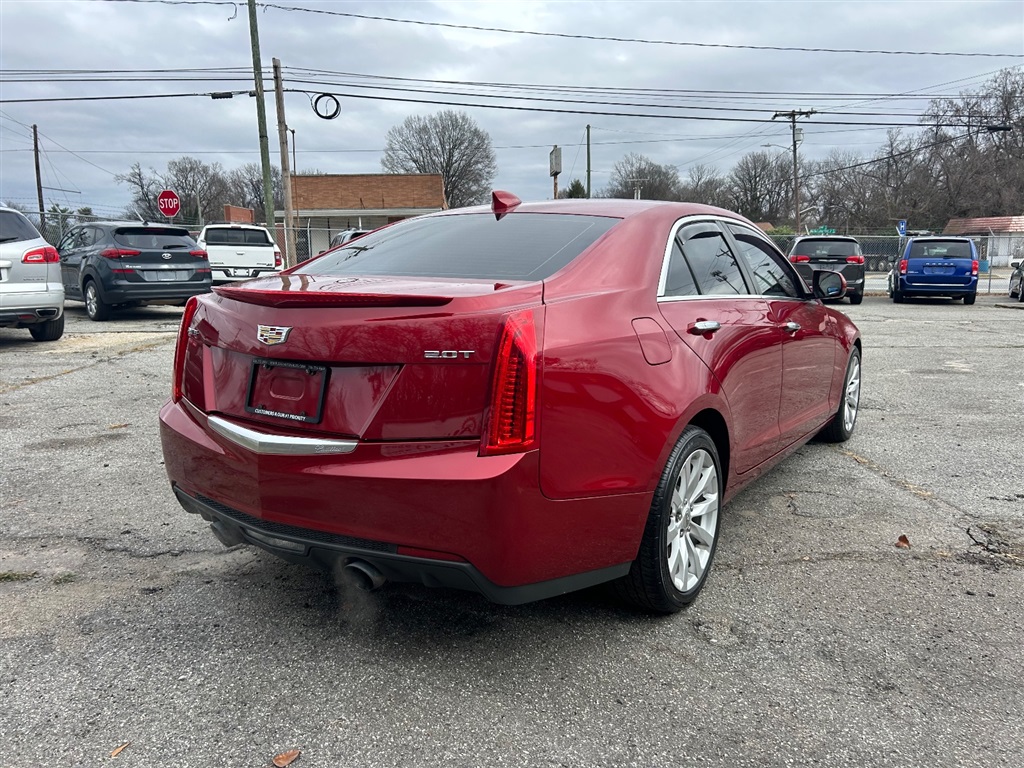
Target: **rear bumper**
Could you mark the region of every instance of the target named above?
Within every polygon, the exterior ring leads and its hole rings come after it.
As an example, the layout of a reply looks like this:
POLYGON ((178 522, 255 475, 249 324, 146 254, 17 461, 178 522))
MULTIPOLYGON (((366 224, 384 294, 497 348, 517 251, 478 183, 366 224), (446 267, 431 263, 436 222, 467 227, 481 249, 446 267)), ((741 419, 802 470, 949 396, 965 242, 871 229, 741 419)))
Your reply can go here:
POLYGON ((209 430, 207 417, 185 402, 164 404, 159 418, 166 469, 179 502, 233 535, 290 561, 332 568, 356 559, 371 563, 389 579, 476 591, 498 603, 515 604, 557 595, 624 575, 636 554, 651 499, 649 493, 554 501, 539 492, 539 453, 479 457, 478 441, 358 443, 351 453, 322 455, 270 455, 255 452, 209 430))
POLYGON ((212 267, 212 278, 214 284, 223 284, 236 282, 244 280, 276 274, 282 270, 271 267, 212 267))
POLYGON ((0 291, 0 326, 25 326, 56 319, 63 313, 64 291, 61 285, 50 284, 46 290, 24 292, 0 291))
POLYGON ((106 285, 100 284, 101 297, 106 304, 120 304, 134 302, 144 302, 161 301, 165 302, 186 301, 188 298, 210 292, 212 285, 210 280, 200 282, 178 283, 171 284, 165 283, 117 283, 113 285, 106 285))
POLYGON ((959 296, 977 293, 977 278, 973 278, 969 283, 950 284, 937 282, 931 283, 911 282, 904 276, 900 276, 898 287, 899 292, 906 296, 959 296))
POLYGON ((202 496, 192 497, 176 486, 172 488, 181 506, 188 512, 199 515, 219 528, 220 536, 257 546, 290 562, 336 571, 351 562, 364 562, 374 566, 388 581, 419 583, 429 587, 440 587, 476 592, 498 604, 515 605, 555 596, 591 586, 626 575, 630 566, 629 562, 595 571, 519 586, 500 586, 487 579, 478 569, 468 562, 447 561, 400 554, 396 545, 331 534, 269 522, 248 515, 202 496))

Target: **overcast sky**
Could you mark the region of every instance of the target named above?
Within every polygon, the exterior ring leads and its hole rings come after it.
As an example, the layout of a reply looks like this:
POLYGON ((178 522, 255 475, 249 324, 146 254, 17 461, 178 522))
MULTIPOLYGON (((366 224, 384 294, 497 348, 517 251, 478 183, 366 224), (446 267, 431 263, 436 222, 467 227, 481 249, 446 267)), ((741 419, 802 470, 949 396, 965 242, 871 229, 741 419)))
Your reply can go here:
MULTIPOLYGON (((755 1, 641 0, 438 2, 398 0, 278 0, 257 12, 263 66, 282 60, 286 88, 340 94, 341 116, 327 121, 314 115, 309 94, 290 92, 285 96, 287 123, 295 132, 299 168, 332 173, 378 173, 386 132, 408 116, 451 108, 465 111, 492 139, 499 169, 493 185, 532 201, 552 197, 547 157, 553 145, 563 147, 561 187, 586 174, 585 126, 592 125, 593 189, 607 186, 614 163, 631 151, 677 167, 684 178, 693 164, 704 163, 727 172, 740 157, 767 144, 789 147, 789 125, 769 122, 774 112, 815 109, 819 113, 804 121, 803 156, 819 160, 835 149, 868 154, 885 139, 886 125, 856 128, 834 122, 914 123, 927 104, 921 95, 953 95, 975 89, 1003 68, 1024 66, 1024 0, 755 1), (770 47, 973 54, 969 56, 778 50, 770 47), (516 110, 402 101, 398 99, 526 107, 516 110), (559 93, 520 86, 561 86, 559 93), (885 99, 863 94, 907 94, 885 99)), ((0 199, 35 207, 30 125, 39 127, 45 205, 90 206, 99 214, 118 214, 129 202, 128 188, 113 179, 137 161, 162 172, 168 160, 188 154, 229 169, 260 158, 254 98, 212 99, 208 96, 22 103, 17 100, 246 91, 253 87, 249 24, 246 3, 90 0, 0 0, 0 199), (67 73, 25 83, 24 70, 112 70, 108 82, 67 82, 67 73), (125 82, 160 68, 164 82, 125 82), (237 73, 180 72, 226 68, 237 73)), ((272 161, 279 162, 273 93, 267 99, 272 161)))

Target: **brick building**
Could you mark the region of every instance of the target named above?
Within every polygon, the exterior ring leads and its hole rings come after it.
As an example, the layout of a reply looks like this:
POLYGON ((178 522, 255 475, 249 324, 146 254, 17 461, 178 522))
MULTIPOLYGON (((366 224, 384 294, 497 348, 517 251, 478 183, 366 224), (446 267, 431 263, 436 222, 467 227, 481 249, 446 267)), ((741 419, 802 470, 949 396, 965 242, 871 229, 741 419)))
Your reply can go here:
MULTIPOLYGON (((297 250, 313 256, 326 248, 332 236, 345 229, 371 229, 399 220, 440 210, 446 208, 442 177, 435 174, 355 174, 351 175, 297 175, 292 178, 293 202, 297 223, 297 250)), ((283 211, 277 211, 278 217, 283 217, 283 211)))

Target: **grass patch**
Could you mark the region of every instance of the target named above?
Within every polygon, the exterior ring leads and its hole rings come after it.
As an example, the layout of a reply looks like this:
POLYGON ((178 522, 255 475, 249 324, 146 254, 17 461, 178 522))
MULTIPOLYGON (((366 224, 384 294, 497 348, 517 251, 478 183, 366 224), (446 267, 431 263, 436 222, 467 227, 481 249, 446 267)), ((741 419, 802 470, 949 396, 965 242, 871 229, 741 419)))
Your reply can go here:
POLYGON ((75 582, 79 578, 75 573, 67 573, 61 574, 53 578, 51 583, 55 585, 61 585, 75 582))
POLYGON ((28 581, 34 578, 38 575, 37 572, 5 571, 0 571, 0 582, 19 582, 28 581))

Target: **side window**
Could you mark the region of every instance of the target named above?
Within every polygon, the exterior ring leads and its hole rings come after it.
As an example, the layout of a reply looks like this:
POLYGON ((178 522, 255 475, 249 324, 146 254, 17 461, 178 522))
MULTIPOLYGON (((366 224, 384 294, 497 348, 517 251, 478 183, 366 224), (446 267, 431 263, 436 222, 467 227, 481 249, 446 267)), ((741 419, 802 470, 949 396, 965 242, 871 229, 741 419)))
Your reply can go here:
POLYGON ((684 227, 680 232, 683 251, 701 295, 735 295, 748 293, 740 268, 723 235, 716 225, 699 223, 684 227))
POLYGON ((699 293, 695 280, 683 254, 681 239, 677 236, 674 240, 666 280, 664 295, 669 296, 682 296, 695 295, 699 293))
POLYGON ((78 247, 77 243, 81 233, 80 229, 76 228, 70 230, 63 235, 57 247, 57 250, 62 253, 72 249, 78 247))
POLYGON ((84 227, 80 238, 77 244, 81 247, 85 247, 90 246, 96 242, 98 238, 98 232, 95 228, 89 227, 84 227))
POLYGON ((756 293, 768 296, 798 298, 801 294, 789 270, 784 264, 781 256, 758 237, 741 227, 728 225, 738 244, 741 257, 745 259, 754 278, 756 293))

